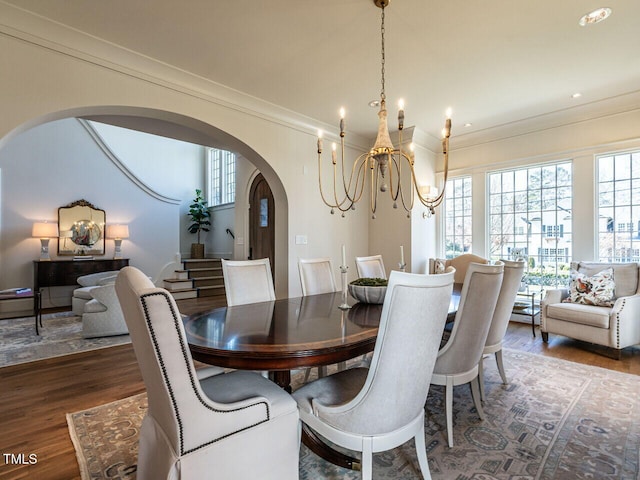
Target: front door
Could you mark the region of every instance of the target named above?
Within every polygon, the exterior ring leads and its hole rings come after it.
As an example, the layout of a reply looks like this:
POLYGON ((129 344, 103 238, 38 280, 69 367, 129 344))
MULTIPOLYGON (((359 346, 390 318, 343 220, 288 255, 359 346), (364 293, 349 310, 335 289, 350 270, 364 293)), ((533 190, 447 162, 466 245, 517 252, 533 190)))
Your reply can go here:
POLYGON ((258 174, 252 183, 250 190, 249 235, 250 239, 249 258, 253 259, 270 258, 272 277, 274 273, 274 243, 275 237, 274 218, 275 212, 273 195, 269 186, 262 174, 258 174))

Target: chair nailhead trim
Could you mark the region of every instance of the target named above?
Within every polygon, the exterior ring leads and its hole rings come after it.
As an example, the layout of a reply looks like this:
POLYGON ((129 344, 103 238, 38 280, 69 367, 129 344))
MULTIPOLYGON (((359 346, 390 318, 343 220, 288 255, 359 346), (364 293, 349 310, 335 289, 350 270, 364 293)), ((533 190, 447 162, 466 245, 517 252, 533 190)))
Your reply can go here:
POLYGON ((144 294, 140 296, 145 318, 153 343, 155 352, 162 370, 163 377, 169 393, 179 427, 179 448, 181 456, 198 450, 228 437, 266 422, 270 421, 270 411, 268 403, 263 401, 240 408, 229 410, 221 410, 213 408, 203 399, 195 385, 196 379, 191 363, 191 356, 189 351, 185 344, 180 327, 181 318, 174 309, 167 292, 153 292, 155 293, 144 294), (148 310, 147 298, 155 296, 160 296, 166 301, 172 315, 176 335, 179 341, 182 354, 188 371, 193 392, 201 404, 206 408, 217 413, 230 413, 243 410, 258 405, 263 404, 266 411, 266 419, 216 438, 188 450, 184 450, 184 429, 180 413, 171 383, 168 377, 164 360, 160 351, 156 334, 148 310))

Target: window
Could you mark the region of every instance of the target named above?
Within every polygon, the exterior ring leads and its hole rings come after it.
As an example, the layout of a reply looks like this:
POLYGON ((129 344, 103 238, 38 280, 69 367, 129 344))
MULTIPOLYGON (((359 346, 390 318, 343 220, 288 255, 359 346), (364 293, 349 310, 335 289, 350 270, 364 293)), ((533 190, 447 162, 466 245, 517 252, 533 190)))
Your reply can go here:
POLYGON ((640 152, 612 154, 597 157, 598 199, 598 244, 599 260, 605 262, 639 262, 640 238, 640 152))
POLYGON ((452 258, 466 252, 470 251, 472 243, 472 187, 471 176, 451 179, 447 184, 445 192, 444 212, 445 232, 444 238, 445 242, 445 258, 452 258))
POLYGON ((539 288, 546 286, 563 286, 567 284, 571 257, 571 243, 572 163, 564 162, 489 173, 489 244, 491 260, 524 258, 528 263, 526 274, 526 280, 529 285, 539 288))
POLYGON ((235 202, 235 187, 236 157, 234 153, 227 151, 212 148, 208 150, 207 168, 208 190, 208 202, 209 206, 216 206, 235 202))

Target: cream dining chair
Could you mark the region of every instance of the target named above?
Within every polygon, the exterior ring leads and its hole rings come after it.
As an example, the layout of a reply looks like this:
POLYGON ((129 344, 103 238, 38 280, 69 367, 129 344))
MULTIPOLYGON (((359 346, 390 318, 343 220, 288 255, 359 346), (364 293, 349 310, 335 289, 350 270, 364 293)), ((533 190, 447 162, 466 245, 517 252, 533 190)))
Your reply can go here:
POLYGON ((357 273, 359 278, 381 278, 386 279, 387 277, 385 268, 381 254, 372 256, 356 257, 355 260, 357 273))
POLYGON ((474 263, 469 264, 462 288, 460 299, 451 334, 446 344, 439 351, 431 379, 431 384, 445 386, 445 406, 447 437, 449 447, 453 447, 453 387, 470 383, 473 399, 480 418, 485 419, 481 404, 478 381, 479 363, 493 316, 503 276, 504 266, 499 262, 493 266, 474 263))
POLYGON ((302 288, 303 296, 335 292, 337 289, 334 276, 332 264, 330 258, 314 258, 310 259, 299 259, 298 264, 302 288))
MULTIPOLYGON (((331 293, 336 292, 337 289, 333 272, 332 264, 329 258, 313 258, 311 259, 299 259, 298 265, 302 287, 303 296, 331 293)), ((322 366, 317 368, 318 378, 325 377, 327 370, 327 366, 322 366)), ((312 369, 307 367, 303 382, 306 383, 309 379, 312 369)), ((338 367, 339 371, 346 367, 346 362, 341 362, 338 367)))
POLYGON ((426 453, 424 425, 424 407, 429 387, 430 378, 449 307, 453 283, 453 273, 441 275, 420 275, 392 271, 382 309, 378 333, 370 368, 353 368, 307 383, 292 394, 299 406, 301 421, 318 434, 337 445, 350 450, 362 452, 361 473, 363 479, 372 479, 372 453, 391 450, 414 437, 419 465, 424 479, 431 479, 426 453))
POLYGON ((493 317, 479 364, 479 375, 481 399, 485 401, 485 394, 483 372, 483 356, 494 353, 498 370, 504 384, 508 384, 503 362, 502 351, 502 343, 512 313, 515 300, 525 268, 525 264, 524 260, 518 261, 500 260, 504 265, 504 273, 502 282, 493 317))
POLYGON ((155 287, 148 277, 133 267, 124 267, 118 275, 115 286, 129 329, 134 349, 147 391, 148 407, 140 432, 137 471, 138 480, 193 480, 212 477, 234 479, 298 479, 299 437, 299 416, 295 401, 274 383, 252 372, 239 371, 204 377, 196 373, 187 343, 182 320, 174 299, 166 290, 155 287))
POLYGON ((237 261, 221 259, 226 295, 227 305, 230 306, 269 301, 276 300, 269 258, 264 259, 237 261))

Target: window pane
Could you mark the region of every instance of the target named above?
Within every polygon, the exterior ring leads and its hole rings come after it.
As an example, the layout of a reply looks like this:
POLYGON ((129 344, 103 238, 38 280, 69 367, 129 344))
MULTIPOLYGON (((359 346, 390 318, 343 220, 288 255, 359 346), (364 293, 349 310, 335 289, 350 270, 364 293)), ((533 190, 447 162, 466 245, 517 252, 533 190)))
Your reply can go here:
POLYGON ((598 245, 599 260, 607 262, 640 262, 640 181, 636 179, 640 176, 640 152, 634 152, 602 156, 597 158, 598 180, 598 245))
POLYGON ((471 235, 472 188, 471 177, 461 177, 452 179, 447 183, 444 206, 445 236, 444 241, 446 258, 452 258, 464 252, 471 250, 471 244, 472 240, 471 235))
MULTIPOLYGON (((572 190, 572 162, 562 163, 528 167, 500 172, 502 181, 502 195, 490 195, 490 216, 489 235, 492 261, 501 258, 525 258, 527 262, 526 282, 534 288, 554 287, 565 282, 571 258, 572 190)), ((499 173, 489 173, 489 177, 492 182, 499 173)))
POLYGON ((208 193, 208 201, 210 206, 215 206, 223 204, 232 203, 235 201, 235 181, 236 171, 235 166, 236 162, 236 158, 233 152, 211 148, 208 151, 207 177, 208 193))

